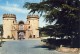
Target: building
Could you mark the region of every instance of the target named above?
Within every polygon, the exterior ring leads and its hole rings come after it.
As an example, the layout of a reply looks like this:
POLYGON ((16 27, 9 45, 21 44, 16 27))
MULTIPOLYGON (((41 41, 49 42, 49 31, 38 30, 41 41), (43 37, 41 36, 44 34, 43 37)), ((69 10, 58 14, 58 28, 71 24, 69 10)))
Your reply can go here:
POLYGON ((3 37, 5 38, 9 38, 7 37, 12 38, 18 39, 21 38, 21 37, 26 39, 31 38, 38 38, 39 36, 39 28, 38 30, 39 26, 39 16, 37 15, 28 15, 26 21, 27 22, 21 21, 17 22, 16 17, 16 15, 12 14, 4 14, 3 17, 3 37))

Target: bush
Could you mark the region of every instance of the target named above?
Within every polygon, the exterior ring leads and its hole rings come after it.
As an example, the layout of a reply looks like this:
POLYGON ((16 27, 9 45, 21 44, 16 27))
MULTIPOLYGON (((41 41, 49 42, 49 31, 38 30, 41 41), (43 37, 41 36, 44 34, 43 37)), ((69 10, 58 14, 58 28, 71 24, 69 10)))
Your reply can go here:
POLYGON ((47 42, 45 43, 49 43, 50 45, 61 46, 59 45, 70 46, 71 44, 71 39, 56 39, 51 38, 47 39, 47 42))

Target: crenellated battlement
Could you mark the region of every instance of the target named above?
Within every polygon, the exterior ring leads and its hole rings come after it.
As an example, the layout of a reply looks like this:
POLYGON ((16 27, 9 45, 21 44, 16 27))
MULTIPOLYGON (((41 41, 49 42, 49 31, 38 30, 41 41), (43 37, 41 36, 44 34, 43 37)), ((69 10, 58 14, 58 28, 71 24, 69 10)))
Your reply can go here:
POLYGON ((3 18, 16 18, 16 15, 14 14, 3 14, 3 18))
POLYGON ((29 15, 28 14, 27 19, 32 18, 39 18, 39 16, 37 15, 29 15))

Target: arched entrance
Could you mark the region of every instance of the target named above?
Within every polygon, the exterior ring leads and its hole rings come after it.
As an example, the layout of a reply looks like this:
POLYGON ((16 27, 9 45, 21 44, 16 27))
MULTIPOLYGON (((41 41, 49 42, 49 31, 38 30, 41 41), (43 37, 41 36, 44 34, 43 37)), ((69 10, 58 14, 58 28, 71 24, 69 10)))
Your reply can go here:
POLYGON ((18 35, 18 39, 24 39, 25 33, 24 26, 24 22, 23 21, 19 21, 19 26, 18 35))
POLYGON ((23 31, 20 31, 19 29, 18 34, 18 39, 24 39, 25 33, 24 29, 23 31))

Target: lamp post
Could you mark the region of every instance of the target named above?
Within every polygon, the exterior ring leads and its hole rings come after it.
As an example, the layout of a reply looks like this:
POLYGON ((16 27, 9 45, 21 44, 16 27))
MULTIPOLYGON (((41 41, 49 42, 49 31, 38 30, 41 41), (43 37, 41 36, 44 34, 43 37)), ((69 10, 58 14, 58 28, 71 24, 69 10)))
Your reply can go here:
POLYGON ((2 33, 0 29, 0 40, 1 38, 0 45, 1 48, 2 44, 1 46, 2 43, 2 33))

